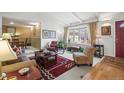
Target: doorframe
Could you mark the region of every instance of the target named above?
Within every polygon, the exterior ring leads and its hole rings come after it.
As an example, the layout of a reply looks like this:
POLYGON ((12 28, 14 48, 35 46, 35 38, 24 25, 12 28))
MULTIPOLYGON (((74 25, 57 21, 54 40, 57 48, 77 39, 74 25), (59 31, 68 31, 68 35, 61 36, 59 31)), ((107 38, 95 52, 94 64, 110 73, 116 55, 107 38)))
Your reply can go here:
POLYGON ((112 30, 114 30, 113 34, 114 38, 114 57, 116 57, 116 22, 118 21, 114 21, 114 29, 112 30))

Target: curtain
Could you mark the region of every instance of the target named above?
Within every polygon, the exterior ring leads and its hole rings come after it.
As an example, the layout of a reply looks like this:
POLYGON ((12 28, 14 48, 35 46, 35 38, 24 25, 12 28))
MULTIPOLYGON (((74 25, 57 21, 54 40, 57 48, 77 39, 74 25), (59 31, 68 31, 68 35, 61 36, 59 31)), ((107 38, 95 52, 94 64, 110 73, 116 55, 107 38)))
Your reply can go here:
POLYGON ((91 42, 92 47, 95 43, 96 45, 96 34, 97 26, 97 22, 91 22, 93 23, 89 23, 90 29, 91 41, 91 42))
POLYGON ((68 31, 68 27, 65 27, 64 30, 64 40, 63 38, 64 42, 65 46, 68 42, 67 41, 68 38, 67 35, 68 31))

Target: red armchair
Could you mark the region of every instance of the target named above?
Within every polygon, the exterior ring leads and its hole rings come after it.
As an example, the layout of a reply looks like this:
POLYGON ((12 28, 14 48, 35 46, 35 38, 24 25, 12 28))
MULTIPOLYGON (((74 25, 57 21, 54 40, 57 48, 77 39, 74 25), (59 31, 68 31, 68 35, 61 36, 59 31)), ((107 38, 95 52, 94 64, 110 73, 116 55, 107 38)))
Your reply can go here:
POLYGON ((48 49, 47 47, 47 50, 52 51, 57 51, 57 41, 51 41, 51 43, 49 47, 48 49))

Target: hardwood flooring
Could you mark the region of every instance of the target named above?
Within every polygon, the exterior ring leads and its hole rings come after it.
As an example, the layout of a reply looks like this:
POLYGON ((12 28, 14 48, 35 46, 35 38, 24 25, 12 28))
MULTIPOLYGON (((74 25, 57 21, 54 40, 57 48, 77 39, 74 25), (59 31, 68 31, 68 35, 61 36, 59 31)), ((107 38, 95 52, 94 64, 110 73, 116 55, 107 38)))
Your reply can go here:
POLYGON ((99 63, 93 67, 90 71, 90 72, 87 73, 83 78, 83 79, 90 80, 124 80, 124 59, 122 58, 118 58, 107 56, 105 56, 102 61, 102 62, 99 63))

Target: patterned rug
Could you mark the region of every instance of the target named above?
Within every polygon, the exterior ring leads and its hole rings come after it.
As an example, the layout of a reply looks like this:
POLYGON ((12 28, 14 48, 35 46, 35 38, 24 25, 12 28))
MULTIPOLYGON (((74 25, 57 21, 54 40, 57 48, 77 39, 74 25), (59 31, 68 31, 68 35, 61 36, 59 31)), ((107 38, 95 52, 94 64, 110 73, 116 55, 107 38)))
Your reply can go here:
POLYGON ((40 70, 43 78, 45 80, 50 80, 54 79, 59 76, 65 72, 69 70, 75 66, 74 62, 66 58, 59 56, 57 58, 57 63, 49 68, 47 68, 47 69, 43 67, 39 67, 40 70))

